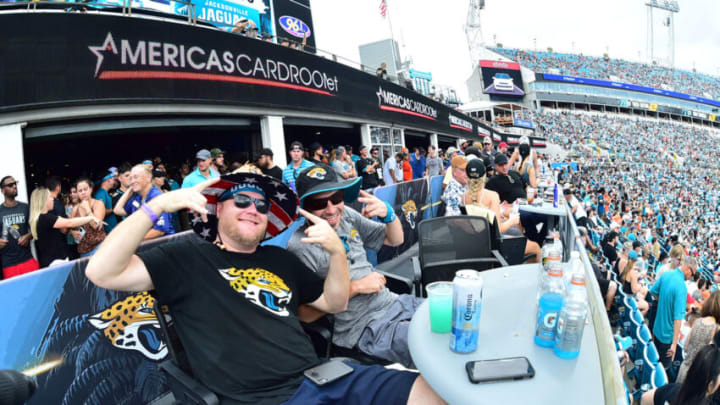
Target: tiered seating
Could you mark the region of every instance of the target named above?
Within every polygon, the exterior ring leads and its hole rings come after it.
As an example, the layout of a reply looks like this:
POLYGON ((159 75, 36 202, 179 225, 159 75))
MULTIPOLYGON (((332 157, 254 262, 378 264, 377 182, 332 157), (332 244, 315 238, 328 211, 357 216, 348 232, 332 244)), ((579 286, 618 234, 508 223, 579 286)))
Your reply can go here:
POLYGON ((656 88, 661 88, 687 94, 709 98, 716 100, 720 99, 720 79, 710 75, 677 69, 673 69, 657 65, 652 65, 611 58, 604 58, 575 54, 503 48, 489 48, 506 57, 518 62, 523 66, 539 73, 559 73, 565 75, 609 81, 615 79, 621 82, 656 88))

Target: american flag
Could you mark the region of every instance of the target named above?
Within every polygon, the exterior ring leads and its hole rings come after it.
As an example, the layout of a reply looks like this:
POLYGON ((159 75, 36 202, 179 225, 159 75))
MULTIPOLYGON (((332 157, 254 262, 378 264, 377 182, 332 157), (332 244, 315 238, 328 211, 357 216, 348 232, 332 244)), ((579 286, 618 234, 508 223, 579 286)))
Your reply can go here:
POLYGON ((384 18, 386 17, 387 13, 387 5, 386 0, 381 0, 380 6, 379 7, 381 16, 384 18))

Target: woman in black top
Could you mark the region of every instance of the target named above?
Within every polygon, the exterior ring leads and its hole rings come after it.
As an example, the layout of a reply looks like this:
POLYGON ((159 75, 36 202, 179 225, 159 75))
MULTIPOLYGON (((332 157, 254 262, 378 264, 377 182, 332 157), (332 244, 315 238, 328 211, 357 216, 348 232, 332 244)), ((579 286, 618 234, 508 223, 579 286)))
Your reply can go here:
POLYGON ((716 393, 720 384, 720 351, 715 345, 707 345, 698 352, 690 368, 683 384, 671 383, 647 392, 642 396, 641 405, 663 405, 667 404, 674 405, 708 405, 717 403, 716 393))
POLYGON ((69 219, 59 217, 51 212, 53 205, 53 199, 47 188, 38 188, 32 192, 30 200, 30 216, 29 221, 34 241, 35 240, 39 263, 41 268, 49 266, 55 260, 68 258, 70 255, 65 235, 58 230, 64 228, 73 228, 81 226, 91 222, 100 222, 93 215, 69 219))

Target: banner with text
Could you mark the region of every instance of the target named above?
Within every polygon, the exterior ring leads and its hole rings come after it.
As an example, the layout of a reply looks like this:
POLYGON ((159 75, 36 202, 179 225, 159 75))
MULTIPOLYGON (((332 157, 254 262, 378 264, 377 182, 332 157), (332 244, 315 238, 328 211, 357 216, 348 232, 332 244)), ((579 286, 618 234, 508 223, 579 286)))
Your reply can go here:
POLYGON ((0 111, 27 110, 35 107, 127 102, 182 103, 193 102, 261 107, 339 115, 403 125, 464 138, 477 138, 477 120, 410 90, 344 65, 306 53, 262 41, 186 25, 146 19, 116 16, 68 13, 60 14, 26 14, 0 15, 0 35, 7 40, 0 42, 0 55, 14 62, 0 65, 0 111))

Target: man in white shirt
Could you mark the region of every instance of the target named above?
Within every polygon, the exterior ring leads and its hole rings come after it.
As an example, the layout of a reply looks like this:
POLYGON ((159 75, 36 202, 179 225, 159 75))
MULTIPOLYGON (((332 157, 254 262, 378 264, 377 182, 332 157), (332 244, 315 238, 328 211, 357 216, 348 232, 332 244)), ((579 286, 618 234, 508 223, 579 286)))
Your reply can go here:
POLYGON ((572 191, 568 188, 563 190, 564 196, 567 202, 570 207, 575 219, 577 226, 587 227, 587 214, 583 206, 577 198, 573 195, 572 191))

